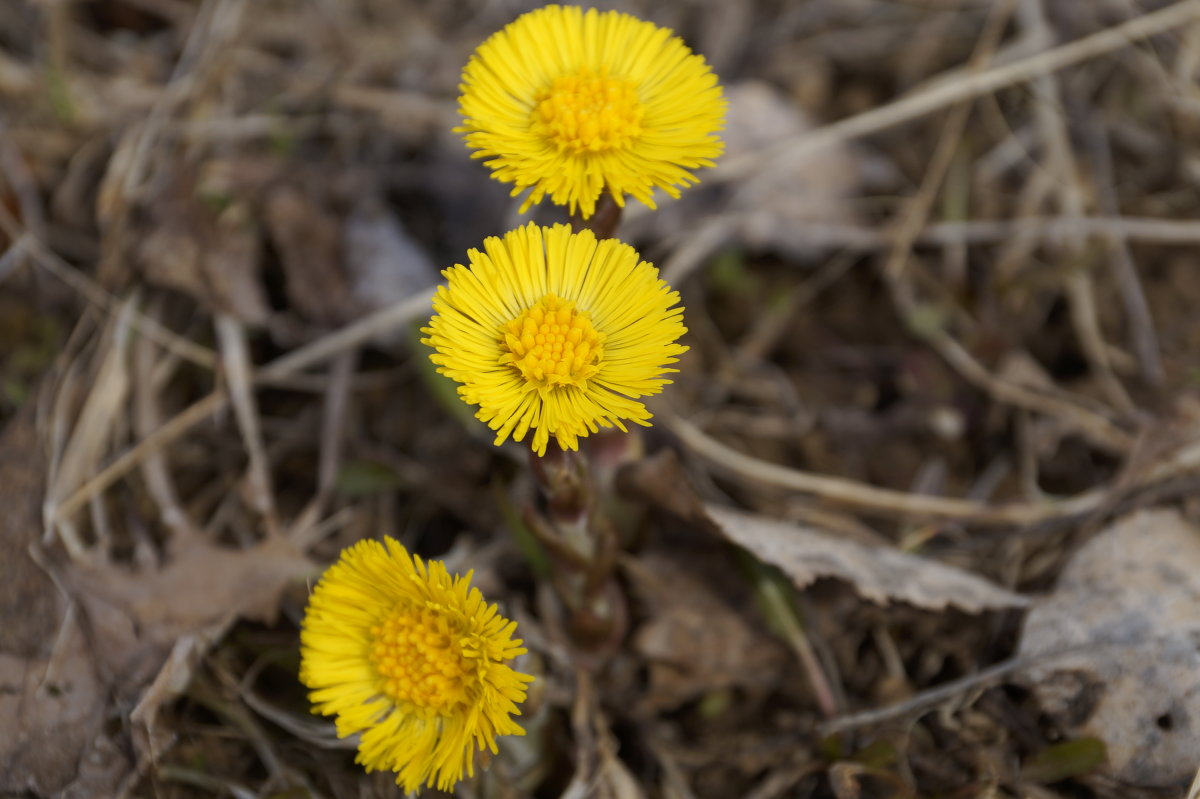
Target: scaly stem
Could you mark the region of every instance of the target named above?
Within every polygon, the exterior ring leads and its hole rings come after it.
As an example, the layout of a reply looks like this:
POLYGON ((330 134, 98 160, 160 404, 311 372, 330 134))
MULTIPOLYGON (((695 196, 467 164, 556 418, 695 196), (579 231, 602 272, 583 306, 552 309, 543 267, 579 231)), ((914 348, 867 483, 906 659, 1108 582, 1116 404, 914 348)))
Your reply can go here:
POLYGON ((531 471, 538 483, 543 501, 541 510, 529 505, 524 512, 524 523, 546 549, 553 561, 554 587, 570 615, 570 632, 579 648, 593 656, 602 657, 619 643, 625 634, 628 620, 623 595, 615 580, 615 567, 619 546, 617 529, 599 511, 595 481, 588 452, 560 451, 552 448, 543 458, 531 454, 531 471))

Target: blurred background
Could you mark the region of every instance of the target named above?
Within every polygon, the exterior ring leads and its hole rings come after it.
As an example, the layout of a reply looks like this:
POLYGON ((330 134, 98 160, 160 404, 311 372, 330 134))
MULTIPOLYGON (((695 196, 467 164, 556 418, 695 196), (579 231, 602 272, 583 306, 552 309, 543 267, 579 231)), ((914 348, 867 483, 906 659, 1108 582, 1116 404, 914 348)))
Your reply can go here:
POLYGON ((519 445, 496 448, 416 342, 439 271, 525 219, 564 220, 549 206, 524 215, 454 133, 459 74, 474 47, 535 3, 376 0, 0 0, 0 716, 0 791, 12 796, 359 797, 399 795, 389 774, 364 775, 296 681, 298 629, 309 585, 348 543, 385 534, 465 572, 519 624, 537 680, 522 716, 528 730, 457 794, 472 797, 1181 797, 1200 764, 1200 533, 1194 525, 1200 454, 1200 224, 1200 3, 1126 0, 771 0, 601 3, 676 30, 719 74, 729 102, 725 155, 681 200, 628 209, 618 231, 683 294, 690 349, 641 443, 647 455, 615 478, 626 547, 617 568, 629 624, 603 657, 581 657, 563 632, 563 612, 519 519, 534 490, 519 445))

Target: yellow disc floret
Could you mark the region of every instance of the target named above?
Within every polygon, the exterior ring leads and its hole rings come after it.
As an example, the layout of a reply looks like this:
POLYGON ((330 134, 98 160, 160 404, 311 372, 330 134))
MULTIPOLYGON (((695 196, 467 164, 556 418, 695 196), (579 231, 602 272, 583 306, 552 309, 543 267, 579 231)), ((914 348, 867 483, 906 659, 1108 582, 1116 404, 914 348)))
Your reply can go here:
POLYGON ((584 386, 589 378, 597 373, 602 355, 601 339, 586 315, 575 308, 575 303, 548 294, 519 316, 506 324, 502 329, 505 353, 500 356, 500 363, 514 366, 529 383, 541 389, 559 385, 584 386))
POLYGON ((417 611, 399 607, 371 630, 373 640, 370 656, 383 681, 383 690, 392 700, 410 702, 417 711, 444 713, 466 700, 466 665, 460 644, 461 632, 451 629, 448 618, 429 609, 417 611))
POLYGON ((631 81, 610 77, 603 70, 597 73, 585 68, 577 73, 556 78, 549 87, 539 93, 532 117, 532 131, 553 144, 559 150, 574 153, 606 151, 628 147, 641 134, 644 111, 631 81))

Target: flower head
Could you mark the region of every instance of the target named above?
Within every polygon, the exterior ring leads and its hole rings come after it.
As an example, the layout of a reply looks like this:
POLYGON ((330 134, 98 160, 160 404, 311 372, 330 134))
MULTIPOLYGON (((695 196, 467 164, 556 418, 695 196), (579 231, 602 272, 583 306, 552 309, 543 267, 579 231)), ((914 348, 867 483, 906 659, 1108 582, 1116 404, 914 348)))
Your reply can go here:
POLYGON ((483 252, 469 250, 470 267, 457 265, 443 272, 448 284, 439 288, 433 303, 435 312, 421 341, 437 350, 431 357, 441 373, 462 384, 457 391, 466 403, 480 406, 476 416, 497 432, 496 445, 510 436, 519 442, 533 429, 532 448, 542 456, 552 435, 562 449, 576 449, 578 438, 614 425, 625 431, 623 419, 647 426, 651 415, 638 398, 657 393, 671 380, 664 377, 687 347, 675 342, 685 331, 679 297, 631 247, 614 239, 598 240, 591 231, 572 232, 569 226, 540 227, 531 223, 504 236, 485 239, 483 252))
POLYGON ((552 5, 524 14, 481 44, 463 71, 459 102, 467 144, 493 171, 493 178, 514 184, 513 197, 531 188, 522 210, 548 196, 589 218, 601 193, 608 190, 620 206, 626 193, 653 208, 652 189, 659 188, 678 198, 680 188, 697 180, 690 170, 711 165, 724 147, 716 132, 723 127, 725 103, 717 79, 701 56, 693 54, 671 31, 618 12, 552 5))
POLYGON ((300 680, 309 687, 316 712, 334 716, 339 737, 361 734, 357 760, 370 770, 394 770, 405 791, 414 791, 423 784, 447 790, 465 775, 472 776, 474 751, 486 747, 496 754, 496 736, 524 733, 512 719, 532 677, 514 671, 506 662, 525 652, 520 639, 512 639, 516 624, 499 615, 496 606, 487 604, 478 590, 469 586, 470 576, 452 577, 441 562, 411 557, 402 545, 389 537, 384 543, 368 539, 352 546, 326 571, 310 597, 302 628, 300 680))

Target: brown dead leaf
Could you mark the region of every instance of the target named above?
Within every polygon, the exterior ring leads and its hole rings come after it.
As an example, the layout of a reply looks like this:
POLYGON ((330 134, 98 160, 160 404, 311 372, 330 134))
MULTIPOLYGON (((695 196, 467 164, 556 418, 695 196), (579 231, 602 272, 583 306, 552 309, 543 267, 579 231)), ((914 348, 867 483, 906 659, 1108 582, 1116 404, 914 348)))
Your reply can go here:
POLYGON ((215 158, 198 165, 163 170, 151 180, 131 175, 138 166, 143 127, 136 125, 127 129, 118 143, 97 190, 96 217, 102 233, 102 256, 98 271, 102 282, 112 287, 128 284, 137 272, 153 283, 190 295, 210 309, 232 315, 246 323, 259 325, 266 321, 269 307, 259 274, 260 239, 257 228, 256 198, 278 168, 274 160, 258 158, 215 158))
POLYGON ((597 702, 596 691, 588 674, 581 670, 576 673, 576 690, 571 712, 571 724, 574 742, 575 773, 566 788, 560 795, 560 799, 644 799, 645 795, 634 776, 617 755, 617 745, 605 714, 597 702))
POLYGON ((33 401, 6 426, 0 438, 0 719, 0 791, 81 797, 108 795, 129 767, 124 757, 109 744, 102 731, 107 693, 97 674, 89 647, 74 615, 67 616, 62 594, 29 553, 40 531, 40 504, 45 466, 33 424, 33 401))
POLYGON ((880 603, 899 601, 935 611, 951 606, 970 612, 1026 606, 1029 600, 971 573, 887 547, 873 547, 817 527, 782 521, 704 503, 693 492, 673 452, 666 450, 623 469, 618 478, 620 491, 643 499, 684 520, 708 528, 744 548, 766 563, 779 567, 802 589, 821 577, 833 577, 849 582, 862 597, 880 603))
POLYGON ((65 577, 86 610, 92 633, 94 656, 114 683, 119 702, 133 706, 134 740, 143 755, 153 754, 161 745, 154 724, 158 708, 181 694, 201 657, 234 621, 243 618, 271 623, 277 613, 280 594, 293 582, 316 573, 316 567, 284 539, 271 538, 250 549, 236 550, 215 545, 195 534, 177 535, 164 566, 156 571, 132 571, 116 565, 73 565, 65 577))
POLYGON ((102 737, 107 697, 105 687, 97 673, 85 636, 72 616, 66 620, 60 635, 47 639, 55 644, 44 657, 22 658, 0 653, 0 714, 5 720, 0 727, 0 791, 33 792, 38 795, 101 795, 112 790, 128 765, 122 756, 109 761, 110 768, 85 781, 80 779, 87 751, 102 737))
POLYGON ((340 222, 333 214, 319 206, 295 185, 281 185, 270 191, 265 201, 264 213, 267 225, 286 277, 286 288, 291 305, 303 316, 320 324, 330 326, 342 323, 353 317, 354 311, 347 281, 342 271, 340 252, 340 222))
POLYGON ((291 582, 315 574, 319 569, 306 557, 295 551, 284 538, 271 538, 251 548, 240 550, 214 545, 198 535, 179 535, 161 570, 141 573, 110 564, 100 566, 74 565, 68 573, 70 583, 86 601, 97 601, 122 610, 134 624, 139 634, 155 642, 173 644, 178 637, 242 618, 270 623, 275 619, 280 594, 291 582))
POLYGON ((833 537, 815 528, 712 505, 707 505, 707 513, 722 534, 760 559, 781 569, 802 589, 822 577, 834 577, 849 582, 862 597, 882 604, 899 600, 931 611, 953 606, 970 613, 1025 606, 1029 600, 976 575, 937 562, 884 547, 869 547, 858 542, 833 537))
POLYGON ((230 314, 249 324, 263 324, 268 317, 268 304, 259 280, 259 239, 249 204, 232 196, 208 194, 195 175, 185 173, 172 180, 148 206, 144 226, 133 235, 133 261, 144 276, 153 283, 187 293, 216 311, 230 314))
POLYGON ((145 688, 129 716, 135 741, 141 753, 149 752, 152 757, 157 757, 169 743, 169 734, 161 730, 157 724, 158 711, 183 693, 192 680, 195 669, 209 649, 224 635, 227 625, 215 625, 197 634, 188 634, 177 639, 166 659, 150 684, 145 688))
POLYGON ((862 788, 860 777, 864 769, 860 764, 844 761, 840 761, 831 765, 829 771, 830 786, 837 799, 862 799, 862 788))
MULTIPOLYGON (((59 506, 94 475, 112 443, 113 431, 120 429, 119 421, 125 410, 130 386, 128 347, 133 330, 134 300, 127 300, 102 340, 101 357, 93 375, 66 371, 56 390, 59 399, 86 391, 79 414, 46 482, 44 505, 48 518, 55 519, 59 506)), ((85 547, 73 523, 64 519, 55 523, 55 530, 72 557, 82 556, 85 547)))
POLYGON ((1103 530, 1076 553, 1063 572, 1053 593, 1037 602, 1026 619, 1019 647, 1020 655, 1037 656, 1083 646, 1078 653, 1058 657, 1029 671, 1027 676, 1044 708, 1077 737, 1097 737, 1106 743, 1110 770, 1120 779, 1143 785, 1162 786, 1183 785, 1193 776, 1200 741, 1200 529, 1173 510, 1148 510, 1130 514, 1103 530))
POLYGON ((653 713, 669 710, 713 691, 730 688, 741 688, 756 691, 777 681, 788 658, 787 653, 774 638, 756 629, 709 586, 695 577, 696 571, 667 556, 650 554, 624 561, 624 570, 639 600, 646 608, 647 620, 637 631, 633 640, 634 649, 649 663, 650 686, 645 699, 648 710, 653 713))
POLYGON ((44 462, 33 423, 32 403, 27 403, 25 409, 6 426, 0 438, 0 654, 29 658, 41 653, 57 627, 58 613, 55 588, 50 578, 30 557, 28 549, 36 540, 40 528, 41 500, 44 488, 44 462))
POLYGON ((710 525, 704 504, 692 489, 675 452, 668 448, 647 457, 630 462, 617 473, 616 482, 618 490, 628 496, 637 498, 663 510, 684 521, 706 526, 710 525))

